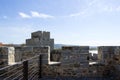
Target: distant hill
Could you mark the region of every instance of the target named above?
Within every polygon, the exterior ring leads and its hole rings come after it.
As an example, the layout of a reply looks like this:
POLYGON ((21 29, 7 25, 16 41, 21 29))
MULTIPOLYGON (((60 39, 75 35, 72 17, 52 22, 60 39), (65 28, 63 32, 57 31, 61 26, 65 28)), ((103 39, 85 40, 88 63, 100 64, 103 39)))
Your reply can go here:
POLYGON ((78 46, 80 45, 76 45, 64 44, 54 44, 54 48, 57 49, 61 49, 63 45, 64 46, 78 46))
POLYGON ((90 46, 90 50, 97 50, 97 46, 90 46))
MULTIPOLYGON (((61 49, 63 45, 64 46, 78 46, 80 45, 76 45, 64 44, 54 44, 54 48, 57 49, 61 49)), ((90 46, 90 50, 97 50, 97 46, 90 46)))
POLYGON ((54 48, 56 49, 60 49, 63 48, 61 47, 66 45, 62 44, 54 44, 54 48))

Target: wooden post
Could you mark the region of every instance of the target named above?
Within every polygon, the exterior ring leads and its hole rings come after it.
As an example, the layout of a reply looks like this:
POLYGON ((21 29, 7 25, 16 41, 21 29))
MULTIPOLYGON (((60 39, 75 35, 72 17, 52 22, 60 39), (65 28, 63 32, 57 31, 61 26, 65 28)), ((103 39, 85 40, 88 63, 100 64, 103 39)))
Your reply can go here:
POLYGON ((23 64, 23 80, 28 80, 28 61, 24 61, 23 64))
POLYGON ((42 55, 40 53, 39 58, 39 79, 42 78, 42 55))

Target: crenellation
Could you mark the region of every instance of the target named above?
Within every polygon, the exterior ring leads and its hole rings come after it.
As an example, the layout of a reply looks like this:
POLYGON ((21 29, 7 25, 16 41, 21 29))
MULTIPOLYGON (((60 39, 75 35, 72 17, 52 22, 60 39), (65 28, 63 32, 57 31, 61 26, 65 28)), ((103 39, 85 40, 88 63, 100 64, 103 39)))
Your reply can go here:
MULTIPOLYGON (((38 31, 36 32, 31 33, 31 39, 26 39, 26 45, 24 46, 5 47, 0 47, 0 66, 1 64, 5 66, 2 66, 2 67, 15 63, 25 60, 29 59, 35 56, 42 55, 42 76, 48 76, 55 77, 59 76, 68 77, 102 77, 106 75, 108 73, 105 73, 108 69, 110 72, 113 67, 118 71, 116 72, 120 72, 120 51, 120 47, 118 46, 99 46, 98 49, 98 54, 95 54, 91 52, 90 51, 90 47, 88 46, 63 46, 62 49, 54 49, 54 39, 52 38, 50 38, 50 32, 43 31, 38 31), (93 62, 93 64, 90 63, 93 62)), ((93 49, 91 49, 91 50, 95 50, 93 49)))
POLYGON ((42 31, 37 31, 32 33, 31 34, 31 38, 37 38, 41 39, 42 35, 42 31))
POLYGON ((42 31, 44 32, 40 31, 35 32, 31 33, 31 39, 26 39, 26 45, 29 46, 50 46, 50 47, 51 52, 54 48, 54 39, 51 39, 50 36, 50 32, 42 31))
POLYGON ((1 55, 0 62, 0 68, 13 64, 14 64, 15 60, 15 56, 14 47, 0 47, 0 57, 1 55))

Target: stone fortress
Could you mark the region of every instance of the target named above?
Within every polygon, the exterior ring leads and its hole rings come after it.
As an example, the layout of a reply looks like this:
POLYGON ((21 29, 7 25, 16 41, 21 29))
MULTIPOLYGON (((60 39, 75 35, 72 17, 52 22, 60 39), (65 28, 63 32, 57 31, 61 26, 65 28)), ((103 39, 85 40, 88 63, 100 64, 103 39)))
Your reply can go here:
POLYGON ((50 32, 42 31, 44 32, 40 31, 36 31, 38 32, 33 32, 31 35, 31 39, 26 39, 26 46, 40 46, 38 47, 46 46, 50 46, 50 48, 51 52, 54 48, 54 39, 51 39, 50 36, 50 32))
POLYGON ((82 76, 87 77, 95 76, 99 77, 103 76, 106 65, 108 65, 109 61, 114 61, 114 66, 117 71, 120 72, 120 47, 118 46, 99 46, 98 49, 98 59, 94 59, 97 61, 97 64, 89 65, 91 64, 89 64, 91 60, 90 59, 91 56, 89 52, 89 46, 63 46, 62 49, 54 49, 54 39, 51 39, 50 36, 50 32, 43 31, 39 31, 31 33, 31 39, 26 39, 26 45, 22 46, 4 46, 0 47, 0 68, 5 66, 14 64, 23 60, 28 59, 34 56, 38 55, 42 53, 43 55, 43 60, 42 71, 43 76, 50 76, 55 77, 57 76, 78 77, 82 76), (116 58, 115 59, 115 60, 112 59, 116 58))
POLYGON ((0 67, 6 67, 4 66, 15 64, 16 62, 20 62, 20 61, 28 59, 32 57, 40 54, 40 53, 44 54, 43 59, 44 57, 44 63, 48 64, 50 61, 50 51, 54 49, 54 39, 50 39, 50 32, 40 31, 35 32, 31 33, 31 39, 26 39, 26 45, 24 46, 18 45, 20 46, 16 45, 8 46, 4 46, 0 47, 0 58, 1 56, 0 61, 0 67))

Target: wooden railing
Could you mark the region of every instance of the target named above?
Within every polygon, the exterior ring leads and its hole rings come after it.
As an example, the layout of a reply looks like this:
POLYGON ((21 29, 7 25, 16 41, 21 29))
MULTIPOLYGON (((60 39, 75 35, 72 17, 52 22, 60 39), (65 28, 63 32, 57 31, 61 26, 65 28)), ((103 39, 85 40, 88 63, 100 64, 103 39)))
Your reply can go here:
POLYGON ((36 56, 31 58, 20 62, 18 62, 13 65, 8 66, 1 68, 0 69, 0 80, 37 80, 41 78, 42 77, 41 73, 42 67, 42 55, 38 55, 36 56))

